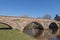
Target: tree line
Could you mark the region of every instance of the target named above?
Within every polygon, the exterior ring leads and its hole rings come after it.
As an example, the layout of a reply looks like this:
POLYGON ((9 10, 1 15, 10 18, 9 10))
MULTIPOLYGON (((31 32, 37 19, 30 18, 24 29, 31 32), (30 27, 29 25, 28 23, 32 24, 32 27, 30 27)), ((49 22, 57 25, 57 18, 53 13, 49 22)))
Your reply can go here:
MULTIPOLYGON (((51 15, 47 14, 46 14, 42 17, 36 17, 38 18, 47 19, 51 19, 52 21, 52 19, 51 15)), ((54 18, 53 19, 53 20, 60 21, 60 17, 57 13, 54 18)), ((28 18, 32 18, 28 16, 28 15, 24 15, 21 17, 28 18)))
MULTIPOLYGON (((57 13, 53 19, 57 21, 60 21, 60 17, 57 13)), ((44 15, 43 18, 46 19, 51 19, 52 18, 51 15, 44 15)))
POLYGON ((54 18, 54 20, 59 21, 60 21, 60 16, 57 14, 54 18))

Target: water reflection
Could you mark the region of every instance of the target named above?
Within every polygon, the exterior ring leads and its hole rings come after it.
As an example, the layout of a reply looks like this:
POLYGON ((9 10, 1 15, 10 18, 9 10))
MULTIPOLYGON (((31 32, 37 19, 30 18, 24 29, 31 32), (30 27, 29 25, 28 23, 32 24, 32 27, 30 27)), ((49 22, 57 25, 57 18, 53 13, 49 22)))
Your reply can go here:
POLYGON ((35 29, 38 30, 34 32, 36 32, 36 35, 34 37, 36 38, 40 36, 41 34, 42 36, 43 30, 35 29))
POLYGON ((42 25, 36 22, 32 22, 32 23, 27 24, 23 31, 25 33, 31 36, 36 37, 37 37, 42 34, 43 30, 44 29, 42 25))
POLYGON ((52 34, 56 34, 56 33, 58 30, 58 25, 56 23, 52 22, 49 26, 49 30, 50 29, 52 34))
POLYGON ((51 34, 56 34, 58 30, 59 29, 49 29, 49 32, 53 33, 51 34))
POLYGON ((50 40, 60 40, 60 35, 56 35, 58 36, 54 36, 49 39, 50 40))
POLYGON ((23 30, 23 32, 31 36, 33 36, 39 40, 60 40, 60 36, 58 34, 56 37, 55 33, 56 34, 58 30, 58 27, 56 23, 51 23, 49 27, 49 30, 44 30, 43 26, 40 24, 36 22, 33 22, 27 25, 26 26, 23 30), (43 32, 43 36, 41 36, 42 34, 43 32))
POLYGON ((25 33, 28 35, 35 37, 37 37, 43 33, 43 30, 35 29, 34 28, 32 29, 27 28, 24 30, 24 34, 25 33))
POLYGON ((56 36, 53 37, 48 40, 58 40, 56 36))

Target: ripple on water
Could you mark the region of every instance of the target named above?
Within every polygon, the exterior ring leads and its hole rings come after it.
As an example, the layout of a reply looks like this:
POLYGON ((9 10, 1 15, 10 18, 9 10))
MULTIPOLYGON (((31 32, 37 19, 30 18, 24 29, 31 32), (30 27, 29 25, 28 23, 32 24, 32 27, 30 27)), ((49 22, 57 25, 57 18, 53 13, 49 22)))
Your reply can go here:
POLYGON ((60 35, 56 35, 58 36, 54 36, 49 39, 50 40, 60 40, 60 35))

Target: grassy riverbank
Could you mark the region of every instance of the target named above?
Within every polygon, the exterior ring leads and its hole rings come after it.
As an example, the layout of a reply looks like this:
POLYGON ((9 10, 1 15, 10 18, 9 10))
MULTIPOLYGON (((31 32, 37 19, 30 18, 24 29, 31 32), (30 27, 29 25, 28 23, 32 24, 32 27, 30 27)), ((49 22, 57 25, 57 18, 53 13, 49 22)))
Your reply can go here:
POLYGON ((18 30, 14 30, 13 29, 9 30, 0 30, 0 40, 36 40, 34 38, 29 36, 18 30))

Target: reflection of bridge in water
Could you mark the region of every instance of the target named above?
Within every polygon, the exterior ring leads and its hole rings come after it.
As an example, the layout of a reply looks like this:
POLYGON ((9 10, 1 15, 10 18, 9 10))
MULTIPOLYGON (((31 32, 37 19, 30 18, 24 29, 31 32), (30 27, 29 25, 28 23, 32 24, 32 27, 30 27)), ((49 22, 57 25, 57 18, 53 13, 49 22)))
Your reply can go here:
MULTIPOLYGON (((40 25, 40 24, 36 22, 33 22, 29 24, 25 27, 24 32, 29 35, 31 36, 35 36, 34 37, 39 39, 42 40, 48 40, 52 37, 58 36, 58 34, 60 31, 60 29, 59 29, 57 24, 55 23, 54 22, 49 25, 49 29, 45 29, 41 26, 43 25, 40 25)), ((60 39, 59 38, 59 40, 60 40, 60 39)))
POLYGON ((26 33, 30 35, 33 35, 35 37, 39 38, 39 37, 43 39, 43 38, 48 38, 52 36, 55 36, 58 35, 60 33, 60 29, 59 28, 60 28, 60 22, 54 20, 48 20, 48 19, 38 19, 38 18, 21 18, 21 17, 13 17, 13 16, 0 16, 0 21, 1 23, 4 23, 11 26, 12 28, 14 28, 14 29, 16 28, 22 31, 24 31, 26 33), (29 31, 29 32, 26 31, 29 31), (30 33, 29 33, 30 32, 30 33))

